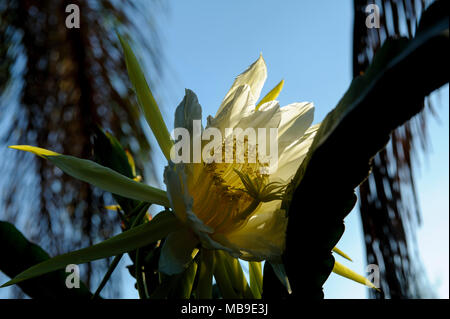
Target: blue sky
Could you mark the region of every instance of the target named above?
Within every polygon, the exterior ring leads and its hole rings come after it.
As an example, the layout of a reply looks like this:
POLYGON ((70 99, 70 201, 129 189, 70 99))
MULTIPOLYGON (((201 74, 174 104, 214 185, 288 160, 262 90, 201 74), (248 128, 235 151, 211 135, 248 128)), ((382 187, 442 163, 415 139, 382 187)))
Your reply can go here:
MULTIPOLYGON (((351 81, 352 23, 352 1, 317 0, 313 1, 283 1, 282 5, 278 2, 264 0, 230 1, 171 1, 168 17, 160 21, 160 26, 163 30, 163 43, 167 62, 165 78, 155 93, 164 111, 164 115, 170 130, 173 126, 173 112, 183 97, 185 87, 195 91, 203 108, 203 117, 214 115, 220 103, 236 76, 244 70, 262 53, 268 66, 268 78, 262 94, 267 92, 283 78, 286 83, 279 99, 281 105, 299 101, 312 101, 316 107, 314 123, 320 122, 344 94, 351 81)), ((448 298, 448 215, 449 211, 448 188, 449 183, 448 162, 448 85, 443 91, 438 109, 441 119, 439 124, 434 118, 430 122, 430 136, 433 147, 424 164, 418 171, 418 186, 424 222, 418 233, 420 250, 429 278, 439 296, 448 298)), ((365 271, 365 259, 361 223, 356 208, 346 219, 346 231, 338 246, 353 257, 354 263, 343 263, 361 273, 365 271)), ((326 298, 365 298, 368 294, 366 288, 332 274, 324 287, 326 298)), ((163 157, 158 153, 162 168, 163 157)))

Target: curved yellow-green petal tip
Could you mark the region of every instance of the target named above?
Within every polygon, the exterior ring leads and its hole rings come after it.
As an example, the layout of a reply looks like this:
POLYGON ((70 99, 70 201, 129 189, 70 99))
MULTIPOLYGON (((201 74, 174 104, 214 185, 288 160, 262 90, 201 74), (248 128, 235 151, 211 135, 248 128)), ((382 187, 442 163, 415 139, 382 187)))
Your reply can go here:
POLYGON ((352 270, 337 262, 335 262, 334 266, 332 271, 337 274, 341 276, 349 279, 377 290, 377 292, 381 290, 375 286, 370 280, 352 270))
POLYGON ((270 92, 266 94, 256 106, 256 111, 262 104, 275 100, 279 95, 284 85, 284 80, 281 80, 270 92))
POLYGON ((116 211, 121 209, 120 205, 106 205, 103 207, 107 210, 109 210, 116 211))
POLYGON ((353 261, 348 255, 338 248, 336 247, 335 247, 331 250, 334 252, 338 254, 344 258, 348 260, 353 262, 353 261))
POLYGON ((8 146, 9 148, 19 150, 33 153, 41 157, 53 156, 57 156, 61 155, 61 154, 48 150, 42 148, 26 145, 11 145, 13 146, 8 146))

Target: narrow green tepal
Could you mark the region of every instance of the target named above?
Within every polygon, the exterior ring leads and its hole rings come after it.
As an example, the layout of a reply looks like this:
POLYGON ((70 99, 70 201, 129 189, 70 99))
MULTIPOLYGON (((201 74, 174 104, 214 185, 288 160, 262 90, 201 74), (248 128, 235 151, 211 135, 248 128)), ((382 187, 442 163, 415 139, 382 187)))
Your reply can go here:
POLYGON ((263 279, 261 262, 249 262, 249 271, 250 287, 252 291, 252 292, 256 299, 261 299, 262 295, 262 283, 263 279))
MULTIPOLYGON (((227 276, 226 280, 228 280, 231 285, 231 290, 238 294, 239 298, 251 299, 255 299, 255 298, 248 284, 241 266, 239 260, 231 256, 227 252, 220 250, 215 250, 215 260, 216 258, 215 270, 220 270, 220 267, 223 267, 223 270, 227 276)), ((229 298, 222 289, 223 284, 223 280, 219 279, 215 272, 214 275, 224 298, 229 298)))
POLYGON ((31 267, 21 273, 0 287, 5 287, 64 268, 69 264, 80 264, 103 258, 114 256, 134 250, 138 248, 143 247, 160 239, 166 236, 178 226, 178 222, 175 216, 169 212, 161 212, 149 222, 131 229, 102 242, 98 244, 79 250, 54 257, 31 267))
POLYGON ((158 106, 148 85, 141 68, 129 44, 122 36, 118 35, 120 41, 124 51, 127 69, 128 71, 129 77, 136 91, 138 99, 145 117, 157 140, 159 145, 167 160, 170 160, 170 151, 173 143, 158 106))
POLYGON ((214 266, 214 251, 206 249, 200 249, 200 257, 199 272, 198 281, 196 289, 197 299, 212 299, 212 286, 214 266))
POLYGON ((280 281, 286 288, 289 294, 293 293, 292 292, 291 286, 285 270, 284 264, 280 263, 270 263, 275 274, 280 281))
POLYGON ((218 250, 213 251, 214 267, 213 274, 221 294, 222 298, 227 299, 242 299, 242 295, 235 290, 231 282, 231 279, 220 254, 218 250))
POLYGON ((128 198, 142 201, 167 207, 171 207, 166 192, 157 188, 152 187, 143 183, 137 182, 111 169, 89 160, 81 159, 71 156, 64 155, 51 151, 37 147, 25 145, 14 145, 9 148, 30 152, 35 154, 50 161, 55 165, 66 173, 78 179, 91 184, 109 192, 128 198))
POLYGON ((198 264, 194 261, 193 261, 190 266, 186 269, 181 278, 179 283, 176 288, 176 297, 178 298, 185 299, 189 299, 191 296, 192 290, 197 272, 198 266, 198 264))

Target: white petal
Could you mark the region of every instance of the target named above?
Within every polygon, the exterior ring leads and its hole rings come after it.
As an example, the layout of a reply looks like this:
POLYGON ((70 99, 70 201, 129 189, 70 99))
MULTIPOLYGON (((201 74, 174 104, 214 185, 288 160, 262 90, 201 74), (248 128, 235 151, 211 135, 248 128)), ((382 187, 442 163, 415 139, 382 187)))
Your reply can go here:
POLYGON ((258 128, 278 128, 280 123, 282 114, 281 115, 280 107, 278 101, 273 101, 263 104, 257 111, 253 110, 248 114, 241 114, 241 117, 237 124, 233 127, 238 127, 244 129, 249 128, 253 128, 257 131, 258 128))
POLYGON ((308 129, 303 136, 292 143, 292 144, 285 148, 279 157, 278 168, 276 172, 271 176, 271 180, 273 179, 280 178, 288 182, 295 174, 298 169, 305 158, 311 146, 315 136, 321 124, 316 124, 308 129))
POLYGON ((287 217, 284 210, 280 210, 281 201, 274 201, 264 204, 254 213, 245 226, 229 234, 225 234, 221 237, 214 234, 213 238, 220 242, 222 245, 236 249, 239 249, 242 254, 240 258, 248 261, 265 260, 279 260, 285 248, 285 235, 287 224, 287 217))
POLYGON ((162 248, 158 266, 160 271, 166 274, 171 275, 180 273, 185 270, 192 258, 192 252, 199 242, 198 240, 189 229, 184 228, 169 234, 166 238, 162 248))
POLYGON ((223 135, 225 128, 233 128, 242 116, 244 114, 250 111, 250 109, 254 108, 250 101, 251 97, 250 87, 247 85, 242 85, 236 89, 230 97, 228 102, 225 105, 222 111, 213 119, 210 115, 208 118, 208 127, 212 127, 220 129, 223 135))
POLYGON ((311 125, 314 118, 314 107, 312 103, 303 102, 305 103, 295 103, 285 106, 281 108, 281 120, 278 131, 279 137, 279 151, 281 152, 289 145, 294 141, 299 138, 303 136, 307 130, 311 125))
POLYGON ((267 77, 267 68, 264 60, 261 54, 260 57, 241 74, 237 77, 228 93, 226 95, 223 101, 216 114, 216 118, 220 114, 225 106, 230 100, 237 88, 245 84, 250 87, 251 95, 251 104, 255 105, 260 95, 262 88, 267 77))
MULTIPOLYGON (((267 149, 270 145, 270 128, 278 128, 279 124, 281 120, 281 113, 278 101, 272 101, 264 104, 257 110, 253 109, 250 113, 242 115, 239 121, 233 128, 241 128, 244 135, 246 129, 250 128, 254 129, 256 138, 255 143, 258 143, 258 128, 266 128, 266 141, 267 149)), ((231 134, 227 134, 229 135, 224 135, 227 140, 227 143, 230 143, 231 134)))
MULTIPOLYGON (((238 123, 229 127, 233 130, 223 131, 222 135, 225 141, 226 148, 225 153, 234 152, 238 150, 244 151, 246 149, 245 142, 245 136, 249 137, 248 143, 249 153, 252 153, 256 159, 257 144, 261 137, 258 136, 259 132, 258 128, 265 128, 266 130, 265 135, 266 145, 270 145, 270 128, 277 128, 281 119, 281 114, 279 105, 277 101, 273 101, 264 104, 259 110, 252 109, 247 115, 241 115, 238 123), (236 142, 239 146, 234 151, 234 137, 236 138, 236 142), (248 129, 253 129, 253 134, 247 130, 248 129), (236 131, 237 128, 241 129, 241 132, 236 131)), ((244 154, 240 152, 235 152, 236 157, 243 158, 244 154)))
POLYGON ((288 162, 283 163, 283 165, 280 165, 275 173, 271 175, 271 177, 270 181, 273 181, 274 178, 282 179, 285 183, 289 183, 296 173, 302 162, 305 157, 306 156, 302 156, 301 158, 288 162))

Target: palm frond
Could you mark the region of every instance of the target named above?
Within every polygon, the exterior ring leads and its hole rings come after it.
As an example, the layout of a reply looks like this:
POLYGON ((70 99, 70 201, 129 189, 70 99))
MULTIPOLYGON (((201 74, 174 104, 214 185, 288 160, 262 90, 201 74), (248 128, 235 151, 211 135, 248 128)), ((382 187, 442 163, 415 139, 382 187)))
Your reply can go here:
MULTIPOLYGON (((427 150, 427 118, 433 111, 431 105, 427 101, 428 107, 396 130, 392 132, 390 143, 374 157, 371 176, 359 187, 360 209, 363 226, 368 264, 380 265, 382 290, 384 295, 374 290, 370 292, 372 298, 418 298, 427 296, 427 284, 418 255, 415 237, 415 230, 422 220, 418 203, 414 175, 418 152, 427 150)), ((363 74, 378 49, 387 38, 401 36, 410 38, 414 35, 419 18, 429 1, 421 0, 354 0, 353 64, 353 77, 363 74), (368 4, 376 4, 380 9, 380 28, 366 28, 365 23, 367 15, 365 9, 368 4)), ((424 99, 415 102, 423 106, 424 99)))

